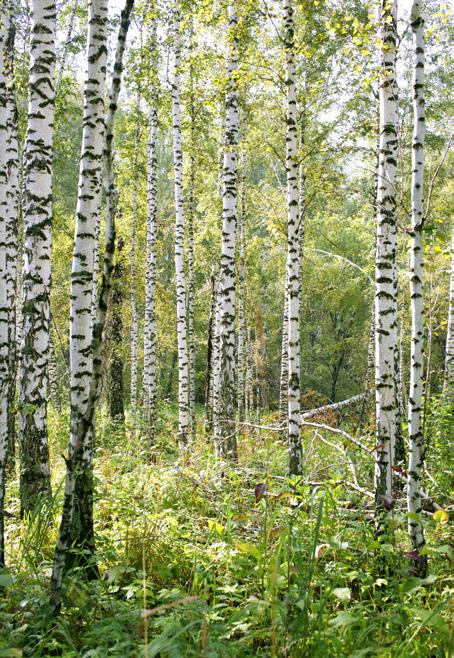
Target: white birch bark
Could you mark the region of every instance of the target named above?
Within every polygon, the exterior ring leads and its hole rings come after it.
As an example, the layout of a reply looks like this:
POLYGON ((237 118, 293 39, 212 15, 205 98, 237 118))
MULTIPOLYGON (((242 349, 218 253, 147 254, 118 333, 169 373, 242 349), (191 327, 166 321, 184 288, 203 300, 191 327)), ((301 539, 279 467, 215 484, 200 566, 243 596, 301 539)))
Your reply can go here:
POLYGON ((236 76, 238 68, 238 43, 237 26, 238 20, 236 0, 231 0, 228 6, 229 32, 228 36, 227 75, 227 84, 225 108, 225 140, 223 166, 223 214, 220 273, 220 303, 221 307, 220 328, 219 390, 217 404, 214 410, 216 451, 219 456, 231 459, 237 459, 237 451, 235 421, 235 375, 236 371, 235 346, 235 285, 236 273, 235 250, 237 223, 237 199, 238 189, 237 180, 239 129, 239 101, 236 76))
POLYGON ((0 4, 1 13, 0 26, 0 567, 5 565, 4 540, 5 472, 9 447, 14 434, 13 398, 15 389, 15 321, 17 252, 18 204, 18 160, 17 115, 13 66, 14 60, 14 47, 16 3, 11 0, 3 0, 0 4))
POLYGON ((287 277, 288 317, 288 349, 289 371, 288 396, 288 430, 289 452, 289 470, 292 475, 300 474, 302 469, 302 454, 300 428, 300 257, 300 239, 299 235, 300 217, 298 199, 298 165, 296 160, 297 150, 297 116, 294 47, 294 9, 292 0, 283 0, 284 20, 284 39, 286 62, 286 157, 285 162, 287 181, 288 222, 287 277))
POLYGON ((70 14, 65 42, 64 42, 62 55, 60 64, 56 86, 56 92, 58 93, 61 85, 62 79, 66 66, 69 45, 71 44, 75 18, 77 13, 78 8, 79 0, 74 0, 73 7, 70 14))
POLYGON ((56 9, 55 0, 33 0, 32 5, 32 17, 27 132, 24 159, 25 190, 24 199, 24 230, 22 292, 22 333, 19 393, 20 498, 22 511, 31 511, 36 503, 37 495, 50 493, 50 474, 47 429, 48 360, 50 325, 51 247, 52 239, 52 167, 53 153, 55 49, 56 9))
POLYGON ((421 15, 421 0, 414 0, 411 13, 411 23, 414 41, 413 98, 412 191, 412 226, 410 256, 410 289, 412 326, 411 330, 410 385, 408 400, 408 439, 409 455, 407 497, 407 507, 410 514, 408 521, 408 530, 412 549, 415 553, 415 570, 425 578, 427 571, 427 557, 419 555, 425 544, 424 534, 421 518, 422 511, 421 502, 420 480, 423 461, 423 444, 424 440, 422 422, 423 390, 424 299, 423 292, 423 266, 424 244, 423 234, 424 212, 424 159, 425 125, 424 72, 425 56, 424 21, 421 15))
POLYGON ((105 140, 105 121, 104 104, 107 50, 107 0, 91 0, 89 6, 89 21, 87 47, 87 66, 84 89, 84 114, 74 246, 72 265, 70 307, 70 393, 71 413, 70 440, 62 516, 54 559, 51 581, 52 599, 54 606, 59 607, 61 599, 61 588, 64 571, 68 564, 68 548, 73 542, 78 546, 84 545, 93 553, 92 501, 80 500, 75 506, 75 499, 82 496, 86 499, 92 489, 92 422, 85 419, 90 400, 90 389, 93 377, 93 277, 98 224, 100 213, 102 178, 102 163, 105 140))
POLYGON ((396 205, 397 128, 397 88, 395 78, 395 66, 397 42, 396 21, 398 3, 394 0, 382 0, 380 20, 381 60, 379 99, 380 111, 380 130, 377 196, 377 220, 375 282, 375 375, 376 397, 376 461, 375 476, 377 513, 381 513, 385 504, 392 499, 392 472, 397 422, 397 374, 396 370, 398 366, 396 241, 397 236, 396 205))
POLYGON ((280 395, 279 404, 280 402, 279 415, 280 421, 287 424, 288 422, 288 381, 289 377, 288 346, 288 297, 287 293, 288 289, 288 273, 286 273, 286 278, 284 294, 284 307, 282 329, 281 354, 280 385, 280 395))
POLYGON ((187 297, 188 311, 188 337, 189 359, 189 408, 191 435, 194 440, 196 432, 195 393, 196 371, 196 355, 194 325, 195 268, 194 259, 194 234, 195 200, 194 195, 196 167, 195 158, 195 107, 194 98, 192 57, 194 34, 193 26, 191 22, 190 31, 190 69, 189 73, 190 77, 189 107, 190 121, 190 142, 189 165, 188 198, 188 223, 187 227, 188 251, 188 293, 187 297))
POLYGON ((448 317, 447 333, 445 355, 445 370, 444 393, 447 399, 452 402, 454 399, 454 226, 452 230, 451 251, 451 261, 450 284, 449 298, 448 317))
MULTIPOLYGON (((137 384, 138 362, 138 319, 136 297, 136 248, 137 226, 138 164, 138 156, 140 135, 138 124, 135 131, 134 153, 133 160, 133 196, 132 219, 131 235, 130 258, 130 295, 131 317, 131 328, 130 332, 131 346, 130 394, 130 409, 133 428, 136 428, 137 416, 137 384)), ((138 94, 137 103, 137 111, 139 112, 140 107, 139 103, 140 97, 138 94)))
POLYGON ((245 387, 247 366, 246 357, 246 329, 245 306, 246 268, 246 178, 247 160, 245 140, 246 132, 246 113, 243 111, 242 119, 241 179, 239 227, 238 233, 239 243, 238 292, 238 342, 237 346, 238 360, 238 419, 240 422, 244 420, 245 408, 245 387))
POLYGON ((178 432, 180 446, 184 447, 188 444, 190 423, 189 412, 189 360, 187 326, 186 281, 184 262, 185 219, 183 187, 183 164, 180 98, 181 74, 181 27, 180 8, 177 0, 174 10, 173 24, 174 38, 174 71, 172 83, 173 148, 175 208, 176 215, 175 234, 175 260, 177 311, 178 374, 178 432))
POLYGON ((155 445, 156 408, 157 400, 156 371, 156 333, 157 329, 156 318, 156 245, 157 223, 157 150, 158 127, 157 50, 157 19, 152 15, 150 27, 150 47, 152 55, 149 118, 147 179, 147 201, 148 205, 147 220, 147 257, 145 299, 144 338, 143 396, 144 408, 150 449, 155 445))

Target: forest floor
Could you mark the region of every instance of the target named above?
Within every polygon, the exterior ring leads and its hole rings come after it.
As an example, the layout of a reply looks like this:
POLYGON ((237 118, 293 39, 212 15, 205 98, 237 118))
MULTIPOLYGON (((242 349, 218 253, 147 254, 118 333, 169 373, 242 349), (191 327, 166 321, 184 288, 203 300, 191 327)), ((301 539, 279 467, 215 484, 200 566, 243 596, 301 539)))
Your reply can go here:
MULTIPOLYGON (((9 481, 7 508, 15 516, 6 519, 8 569, 0 573, 0 658, 19 656, 74 658, 141 657, 183 658, 310 657, 452 657, 454 649, 454 636, 451 624, 454 605, 453 553, 449 545, 452 532, 446 516, 424 514, 431 575, 422 581, 411 575, 404 500, 398 500, 390 520, 390 536, 380 543, 374 534, 373 499, 348 485, 356 477, 360 487, 371 490, 373 462, 334 435, 310 429, 304 432, 304 476, 300 482, 286 479, 287 458, 285 442, 278 433, 250 428, 239 437, 240 456, 238 466, 219 465, 206 438, 200 435, 185 456, 179 457, 176 445, 174 408, 162 408, 156 463, 148 463, 144 439, 130 431, 116 433, 102 414, 98 420, 98 444, 95 457, 95 520, 98 563, 102 579, 86 583, 76 569, 66 581, 63 612, 56 618, 49 617, 48 584, 62 498, 68 415, 52 415, 51 445, 54 497, 22 522, 18 517, 18 481, 9 481)), ((441 505, 449 506, 449 460, 440 423, 433 431, 428 491, 441 505)), ((362 440, 372 447, 374 439, 363 435, 362 440)))

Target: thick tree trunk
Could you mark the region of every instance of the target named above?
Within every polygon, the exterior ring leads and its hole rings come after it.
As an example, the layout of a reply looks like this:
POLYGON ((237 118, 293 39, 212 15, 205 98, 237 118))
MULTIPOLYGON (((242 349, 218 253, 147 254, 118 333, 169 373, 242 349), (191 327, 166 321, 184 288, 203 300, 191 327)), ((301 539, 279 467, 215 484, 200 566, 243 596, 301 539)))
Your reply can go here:
POLYGON ((238 20, 236 0, 231 0, 228 6, 229 26, 227 68, 226 113, 223 170, 223 214, 219 294, 221 307, 219 357, 219 391, 217 404, 214 410, 216 451, 219 457, 236 460, 237 450, 235 420, 235 386, 236 362, 235 355, 235 285, 236 273, 235 250, 237 223, 237 201, 238 189, 237 180, 239 129, 239 101, 236 76, 238 68, 238 45, 237 26, 238 20))
POLYGON ((71 431, 62 516, 51 577, 51 597, 53 606, 57 609, 61 606, 61 588, 64 571, 78 558, 85 567, 87 576, 96 575, 97 569, 93 564, 94 543, 93 520, 93 455, 92 451, 93 419, 96 403, 99 396, 102 369, 101 346, 112 276, 115 245, 115 208, 113 195, 112 158, 113 125, 121 82, 122 64, 130 18, 134 0, 127 0, 121 16, 107 123, 104 117, 104 104, 107 24, 107 0, 91 0, 89 14, 89 26, 83 136, 72 278, 70 347, 71 351, 71 431), (92 327, 92 279, 97 217, 100 211, 101 172, 103 152, 106 164, 106 240, 103 277, 96 321, 92 327), (69 547, 85 550, 83 554, 69 554, 69 547))
POLYGON ((414 563, 415 571, 422 577, 427 576, 427 556, 419 555, 425 544, 424 534, 421 518, 422 513, 420 483, 421 471, 423 463, 423 444, 424 440, 422 426, 423 382, 424 305, 423 286, 423 269, 424 239, 423 230, 424 216, 423 201, 425 122, 424 95, 424 23, 421 13, 421 0, 414 0, 411 15, 411 22, 414 39, 413 108, 413 119, 414 123, 412 153, 412 228, 410 258, 410 287, 412 326, 411 335, 410 386, 408 400, 409 463, 408 468, 407 503, 409 512, 408 529, 411 545, 415 555, 414 563))
POLYGON ((158 132, 157 61, 157 27, 156 18, 152 15, 150 27, 150 47, 152 56, 151 65, 151 76, 147 167, 147 256, 145 300, 144 335, 143 401, 143 405, 150 449, 155 445, 157 389, 156 382, 156 246, 157 220, 157 157, 156 153, 158 132))
POLYGON ((286 139, 286 158, 285 163, 287 180, 288 224, 287 266, 286 275, 288 306, 288 359, 289 363, 288 396, 288 431, 289 453, 289 471, 291 475, 301 474, 302 466, 302 454, 300 428, 300 257, 300 237, 299 233, 300 219, 298 204, 298 165, 296 160, 297 148, 297 118, 294 50, 294 9, 292 0, 283 0, 284 16, 284 41, 286 61, 286 122, 287 126, 286 139))
POLYGON ((25 184, 24 209, 24 244, 22 286, 22 334, 19 392, 20 499, 22 512, 30 512, 35 505, 38 495, 50 495, 50 473, 47 428, 48 365, 50 321, 51 248, 52 240, 52 167, 53 153, 55 48, 56 8, 54 0, 34 0, 32 4, 32 31, 31 36, 28 119, 24 167, 25 184))
POLYGON ((176 213, 175 236, 175 263, 177 307, 178 378, 178 433, 180 446, 185 447, 189 440, 190 421, 189 412, 189 357, 187 327, 186 280, 184 262, 185 219, 183 185, 183 161, 180 98, 181 60, 181 22, 179 0, 176 0, 176 5, 174 11, 174 74, 172 82, 173 145, 175 208, 176 213))
POLYGON ((379 92, 380 106, 380 131, 377 199, 377 222, 375 280, 375 373, 376 395, 376 461, 375 476, 377 517, 381 516, 392 500, 392 479, 397 420, 397 396, 396 392, 398 359, 397 328, 397 291, 396 246, 397 231, 396 214, 396 198, 397 132, 397 89, 395 79, 395 66, 397 42, 396 21, 398 3, 394 0, 382 0, 380 21, 381 25, 381 51, 382 55, 379 92))

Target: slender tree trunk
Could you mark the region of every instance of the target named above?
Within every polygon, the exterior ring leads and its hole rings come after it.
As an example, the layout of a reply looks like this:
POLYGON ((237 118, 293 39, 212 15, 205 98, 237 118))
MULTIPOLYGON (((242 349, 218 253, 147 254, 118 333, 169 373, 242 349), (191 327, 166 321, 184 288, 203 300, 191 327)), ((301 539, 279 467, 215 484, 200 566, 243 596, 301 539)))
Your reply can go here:
POLYGON ((60 404, 57 379, 58 379, 56 356, 52 330, 50 326, 49 341, 48 372, 49 390, 51 403, 55 411, 60 411, 60 404))
MULTIPOLYGON (((124 391, 123 378, 124 374, 123 357, 123 324, 121 310, 123 299, 122 283, 125 273, 125 269, 121 254, 123 250, 123 242, 121 238, 117 239, 116 262, 112 274, 112 287, 110 299, 110 318, 109 336, 110 348, 108 369, 109 405, 110 417, 117 429, 124 429, 124 391)), ((116 213, 116 200, 117 193, 112 182, 111 194, 113 198, 110 204, 112 208, 111 212, 116 213)), ((105 171, 107 175, 112 179, 112 172, 105 171)))
POLYGON ((392 501, 392 479, 397 420, 396 408, 397 358, 397 291, 396 246, 397 231, 396 214, 397 118, 397 89, 395 79, 395 65, 397 42, 396 22, 397 1, 382 0, 380 21, 381 25, 381 50, 382 54, 379 95, 380 103, 380 133, 377 199, 377 222, 375 278, 376 283, 375 292, 375 373, 376 395, 376 466, 375 471, 376 493, 376 511, 379 518, 392 501))
POLYGON ((113 196, 112 157, 113 124, 120 90, 123 58, 133 1, 127 0, 121 16, 107 123, 104 119, 104 104, 106 51, 107 5, 106 0, 91 0, 89 11, 89 33, 88 37, 83 136, 71 292, 71 431, 62 516, 55 554, 51 579, 51 601, 56 610, 61 606, 61 589, 64 572, 75 559, 69 555, 69 547, 84 548, 83 561, 88 576, 96 575, 97 570, 90 558, 94 553, 93 510, 93 456, 92 449, 93 419, 96 403, 99 396, 102 369, 101 346, 112 276, 115 245, 115 208, 113 196), (101 170, 104 149, 106 168, 106 245, 104 259, 104 272, 96 322, 91 326, 92 294, 92 282, 96 220, 100 210, 101 170))
MULTIPOLYGON (((188 235, 188 295, 187 299, 188 309, 188 334, 189 356, 189 407, 191 435, 194 440, 196 433, 195 395, 196 375, 196 355, 194 325, 194 294, 195 286, 194 251, 194 227, 195 205, 194 193, 196 168, 195 157, 195 109, 193 83, 193 75, 192 58, 190 64, 190 94, 189 103, 190 125, 190 143, 189 166, 188 197, 188 223, 187 227, 188 235)), ((191 23, 190 44, 190 57, 192 57, 193 41, 193 27, 191 23)))
POLYGON ((288 400, 289 471, 291 475, 301 474, 302 466, 302 455, 300 425, 300 412, 301 408, 300 395, 300 238, 299 234, 300 216, 298 205, 298 165, 296 161, 297 147, 297 118, 294 50, 294 8, 292 0, 283 0, 284 16, 284 38, 286 62, 286 122, 287 126, 286 141, 286 158, 285 162, 287 181, 288 217, 287 285, 286 295, 288 299, 288 349, 289 371, 288 400))
POLYGON ((227 74, 225 140, 223 167, 223 215, 220 274, 220 300, 221 304, 220 339, 219 399, 214 411, 216 448, 218 456, 236 460, 237 450, 235 420, 235 375, 236 371, 235 354, 235 280, 236 276, 235 257, 235 250, 237 219, 237 199, 238 189, 237 180, 239 129, 239 101, 236 76, 238 68, 238 45, 237 26, 238 20, 236 0, 231 0, 228 5, 229 33, 228 39, 229 49, 227 60, 227 74))
POLYGON ((424 70, 425 55, 424 22, 421 13, 421 0, 414 0, 411 15, 411 22, 414 40, 413 105, 413 115, 414 125, 412 151, 412 230, 410 256, 410 287, 412 326, 410 368, 410 386, 408 400, 409 463, 408 468, 407 501, 409 515, 408 530, 412 549, 415 553, 414 563, 417 574, 424 578, 427 574, 427 556, 419 555, 425 544, 424 534, 421 518, 422 511, 421 502, 420 480, 423 461, 423 447, 424 439, 422 429, 423 379, 424 304, 423 287, 423 266, 424 244, 423 228, 424 216, 423 204, 425 127, 424 70))
POLYGON ((79 0, 74 0, 73 8, 72 8, 69 19, 66 37, 63 47, 63 51, 56 86, 57 94, 60 88, 64 71, 66 66, 66 62, 68 53, 68 49, 71 43, 74 26, 74 21, 78 10, 79 0))
POLYGON ((15 346, 15 323, 18 213, 18 158, 17 113, 14 78, 14 48, 16 3, 11 0, 3 0, 0 4, 1 11, 0 30, 0 567, 5 566, 4 539, 4 527, 5 485, 6 467, 11 440, 14 439, 14 412, 16 351, 15 346))
POLYGON ((444 394, 448 401, 454 402, 454 226, 452 230, 451 251, 451 262, 450 285, 449 300, 448 319, 446 345, 445 356, 445 369, 444 394))
POLYGON ((205 431, 209 436, 213 430, 213 405, 212 395, 213 389, 212 385, 213 381, 213 362, 214 352, 215 330, 217 295, 217 278, 214 266, 213 265, 210 281, 210 307, 208 323, 207 340, 206 365, 205 392, 205 431))
POLYGON ((7 29, 5 70, 6 82, 6 96, 5 100, 7 145, 6 164, 7 187, 6 192, 6 256, 7 260, 6 275, 6 284, 7 306, 9 319, 8 324, 9 380, 8 387, 8 441, 7 456, 14 470, 16 426, 16 387, 17 365, 16 328, 16 309, 21 296, 17 294, 17 282, 20 269, 18 257, 19 253, 19 156, 18 115, 14 69, 15 65, 15 50, 16 22, 19 9, 17 0, 9 0, 4 7, 9 14, 6 19, 7 29))
POLYGON ((28 120, 25 153, 24 173, 25 177, 24 240, 22 287, 22 303, 23 331, 21 349, 19 400, 20 489, 21 509, 24 513, 31 511, 36 504, 37 496, 50 494, 50 476, 47 425, 48 366, 50 319, 51 252, 52 236, 52 171, 53 149, 55 48, 56 12, 55 0, 32 0, 31 59, 30 63, 28 120))
POLYGON ((282 423, 288 424, 288 390, 289 372, 288 349, 288 331, 289 317, 288 312, 289 308, 288 303, 288 273, 286 273, 286 279, 284 295, 284 307, 282 327, 281 357, 280 380, 279 416, 281 424, 282 423))
POLYGON ((155 445, 157 391, 156 378, 156 284, 156 244, 157 222, 157 157, 156 153, 158 132, 157 48, 157 19, 152 15, 150 29, 150 46, 152 55, 149 118, 147 188, 147 201, 148 205, 147 222, 147 259, 145 301, 144 337, 143 400, 150 449, 155 445))
MULTIPOLYGON (((135 429, 137 420, 137 384, 138 362, 138 332, 139 334, 136 294, 136 252, 137 220, 138 208, 137 204, 138 188, 138 157, 140 136, 139 125, 137 125, 135 132, 134 152, 133 161, 133 198, 130 259, 130 295, 131 317, 131 330, 130 334, 131 344, 131 361, 130 384, 130 408, 132 424, 135 429)), ((137 111, 140 112, 140 97, 138 93, 137 100, 137 111)))
POLYGON ((246 134, 246 112, 243 110, 242 119, 242 139, 241 162, 241 181, 240 202, 239 225, 238 235, 239 241, 238 293, 238 343, 237 347, 238 359, 238 419, 240 422, 244 420, 245 410, 245 386, 247 365, 246 360, 246 330, 245 307, 246 265, 246 175, 247 161, 245 140, 246 134))
POLYGON ((183 181, 183 161, 180 99, 181 59, 181 22, 179 0, 176 0, 176 5, 174 11, 174 74, 172 82, 173 145, 175 206, 176 215, 175 236, 175 260, 177 311, 178 375, 178 432, 180 446, 184 447, 188 444, 190 427, 189 406, 189 359, 187 325, 186 282, 184 262, 185 217, 184 208, 183 181))

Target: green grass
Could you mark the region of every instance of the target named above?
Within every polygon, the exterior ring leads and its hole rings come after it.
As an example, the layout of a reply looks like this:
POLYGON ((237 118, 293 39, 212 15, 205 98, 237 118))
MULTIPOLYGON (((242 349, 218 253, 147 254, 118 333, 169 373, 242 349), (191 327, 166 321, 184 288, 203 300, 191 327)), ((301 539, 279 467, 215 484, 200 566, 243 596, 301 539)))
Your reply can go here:
MULTIPOLYGON (((98 446, 96 450, 96 532, 101 581, 86 583, 75 570, 66 580, 63 612, 57 619, 49 617, 48 584, 62 495, 66 417, 52 418, 53 500, 38 504, 35 513, 22 522, 18 518, 17 481, 9 484, 7 508, 16 515, 6 523, 9 570, 0 574, 0 658, 9 656, 105 658, 111 656, 124 657, 201 658, 381 656, 451 657, 454 647, 450 621, 454 600, 449 527, 440 525, 428 514, 425 519, 431 574, 424 582, 410 576, 404 510, 394 513, 394 543, 380 545, 374 536, 371 509, 364 497, 342 484, 350 472, 337 451, 315 439, 312 431, 304 435, 305 451, 309 454, 302 482, 289 482, 284 476, 287 463, 285 445, 276 434, 256 431, 240 436, 240 463, 234 468, 217 464, 207 439, 201 435, 184 458, 179 459, 175 441, 175 412, 169 405, 161 412, 157 464, 146 463, 146 446, 140 434, 114 432, 103 415, 98 418, 98 446), (256 503, 254 486, 265 482, 268 494, 256 503)), ((371 464, 350 450, 361 484, 371 487, 371 464)), ((444 447, 435 441, 431 448, 433 460, 442 460, 444 447)), ((444 485, 446 462, 433 487, 444 485)))

